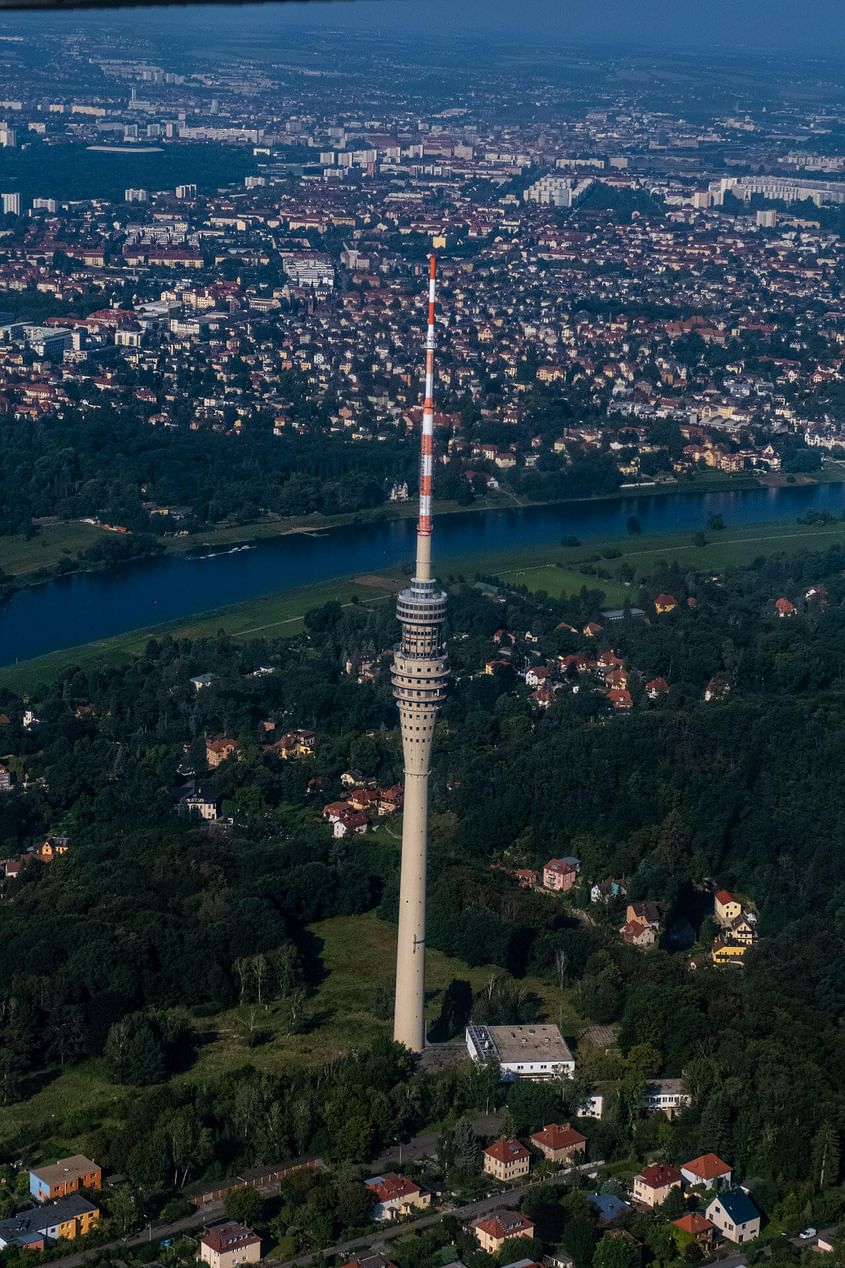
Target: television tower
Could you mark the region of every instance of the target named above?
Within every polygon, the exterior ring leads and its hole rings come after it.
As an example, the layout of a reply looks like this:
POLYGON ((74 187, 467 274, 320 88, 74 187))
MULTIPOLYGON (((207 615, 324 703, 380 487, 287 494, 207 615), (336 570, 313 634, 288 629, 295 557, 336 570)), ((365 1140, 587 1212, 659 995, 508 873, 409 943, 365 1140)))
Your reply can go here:
POLYGON ((429 296, 426 344, 426 378, 422 420, 419 495, 415 572, 409 586, 398 595, 397 616, 402 628, 401 641, 395 650, 392 671, 393 692, 399 708, 404 759, 404 801, 394 1022, 394 1039, 417 1053, 425 1046, 424 994, 425 984, 425 920, 430 757, 436 714, 445 696, 448 669, 443 632, 447 597, 431 578, 431 505, 433 465, 436 256, 429 259, 429 296))

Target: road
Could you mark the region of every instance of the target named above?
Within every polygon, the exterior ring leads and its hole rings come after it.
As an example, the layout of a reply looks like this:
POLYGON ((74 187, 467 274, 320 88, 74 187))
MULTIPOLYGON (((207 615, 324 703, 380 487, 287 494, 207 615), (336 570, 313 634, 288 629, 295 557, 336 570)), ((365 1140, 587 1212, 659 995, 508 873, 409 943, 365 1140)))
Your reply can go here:
MULTIPOLYGON (((149 1224, 140 1232, 52 1260, 50 1268, 78 1268, 106 1249, 126 1248, 201 1230, 224 1214, 223 1202, 214 1202, 173 1222, 165 1223, 158 1221, 149 1224)), ((439 1138, 436 1133, 421 1133, 406 1143, 397 1142, 396 1147, 370 1164, 369 1174, 375 1174, 412 1161, 416 1161, 434 1152, 439 1138)), ((479 1136, 496 1135, 502 1114, 477 1115, 472 1121, 474 1129, 479 1136)), ((264 1195, 269 1196, 278 1193, 278 1183, 257 1190, 264 1195)), ((428 1222, 436 1222, 436 1217, 428 1222)))
POLYGON ((448 1214, 455 1214, 463 1223, 498 1210, 514 1207, 529 1190, 540 1185, 564 1185, 578 1172, 593 1172, 604 1163, 600 1162, 586 1163, 549 1177, 505 1189, 481 1200, 458 1207, 445 1206, 420 1218, 402 1222, 332 1246, 284 1261, 266 1260, 277 1268, 301 1268, 318 1258, 339 1255, 347 1257, 358 1251, 370 1251, 393 1239, 399 1238, 437 1224, 448 1214))

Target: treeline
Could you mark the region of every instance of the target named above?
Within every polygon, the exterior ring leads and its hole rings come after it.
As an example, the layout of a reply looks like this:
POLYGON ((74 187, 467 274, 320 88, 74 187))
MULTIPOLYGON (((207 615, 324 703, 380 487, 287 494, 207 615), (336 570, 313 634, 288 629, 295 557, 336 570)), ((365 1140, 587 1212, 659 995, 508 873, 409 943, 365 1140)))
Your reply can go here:
POLYGON ((50 515, 65 519, 97 516, 139 532, 172 529, 167 517, 149 516, 145 503, 186 508, 186 518, 178 526, 196 529, 230 519, 241 522, 253 521, 263 509, 282 515, 347 513, 379 505, 385 500, 385 481, 415 477, 416 456, 411 447, 398 442, 361 446, 318 436, 274 437, 271 420, 241 436, 177 429, 157 429, 105 408, 94 417, 79 418, 70 407, 63 417, 35 423, 0 416, 0 442, 5 456, 0 479, 0 533, 29 532, 32 519, 50 515))

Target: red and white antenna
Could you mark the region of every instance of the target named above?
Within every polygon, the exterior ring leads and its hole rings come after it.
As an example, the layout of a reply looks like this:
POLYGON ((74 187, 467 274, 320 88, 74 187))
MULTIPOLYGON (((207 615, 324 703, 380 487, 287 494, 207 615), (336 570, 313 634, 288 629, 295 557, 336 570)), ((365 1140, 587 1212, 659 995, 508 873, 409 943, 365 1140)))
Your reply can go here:
POLYGON ((429 579, 431 558, 433 457, 434 437, 434 356, 436 339, 435 328, 436 287, 437 266, 436 256, 432 254, 429 258, 429 293, 427 330, 425 346, 426 354, 425 396, 423 402, 419 491, 419 514, 417 532, 417 547, 416 576, 420 579, 429 579))

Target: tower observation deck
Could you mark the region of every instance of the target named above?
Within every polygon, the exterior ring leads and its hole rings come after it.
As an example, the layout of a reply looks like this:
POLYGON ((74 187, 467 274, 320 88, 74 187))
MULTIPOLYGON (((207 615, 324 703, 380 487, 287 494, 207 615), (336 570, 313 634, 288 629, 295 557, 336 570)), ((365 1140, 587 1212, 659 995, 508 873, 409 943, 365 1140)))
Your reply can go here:
POLYGON ((436 259, 431 255, 429 273, 429 302, 426 344, 426 382, 422 421, 420 474, 420 504, 417 531, 415 572, 409 586, 398 595, 397 616, 402 628, 401 643, 395 648, 392 669, 393 692, 399 708, 404 760, 404 802, 394 1027, 394 1038, 413 1051, 422 1051, 425 1043, 424 999, 425 979, 425 922, 430 756, 436 716, 446 693, 448 670, 443 631, 447 598, 431 578, 431 506, 433 467, 433 415, 436 259))

